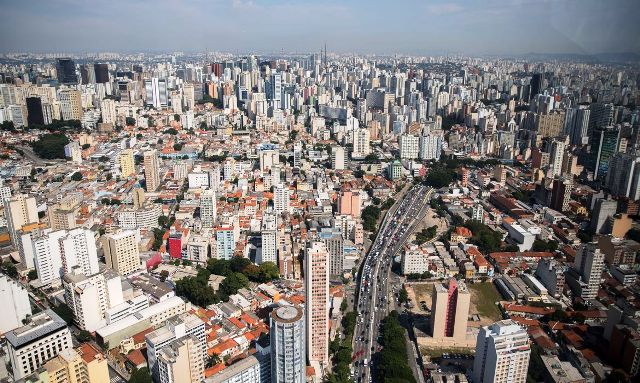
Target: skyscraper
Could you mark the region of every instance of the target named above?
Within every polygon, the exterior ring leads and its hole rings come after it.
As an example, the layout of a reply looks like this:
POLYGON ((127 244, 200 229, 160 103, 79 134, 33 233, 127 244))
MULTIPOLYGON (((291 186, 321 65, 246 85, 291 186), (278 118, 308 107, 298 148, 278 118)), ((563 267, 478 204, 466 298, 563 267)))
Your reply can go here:
POLYGON ((596 200, 593 210, 589 229, 592 233, 596 234, 600 234, 609 217, 614 216, 617 212, 618 201, 614 200, 601 198, 601 199, 596 200))
POLYGON ((640 200, 640 158, 636 155, 624 153, 616 153, 611 159, 609 165, 609 170, 605 178, 605 185, 615 197, 627 197, 633 200, 640 200))
POLYGON ((82 117, 82 112, 81 93, 74 89, 63 89, 59 91, 60 111, 62 119, 67 121, 70 120, 80 120, 82 117))
POLYGON ((311 362, 315 362, 326 365, 328 361, 328 323, 329 317, 328 313, 329 301, 329 254, 323 242, 315 241, 308 243, 305 251, 305 301, 307 314, 306 317, 307 359, 311 362))
POLYGON ((553 184, 553 188, 551 196, 551 202, 550 207, 555 210, 563 212, 569 210, 569 203, 571 199, 571 193, 573 189, 573 181, 571 177, 563 178, 554 179, 553 184))
POLYGON ((280 214, 284 212, 290 212, 290 192, 289 188, 285 185, 281 183, 275 186, 274 191, 274 208, 277 214, 280 214))
POLYGON ((57 77, 59 82, 63 84, 76 84, 78 81, 76 72, 75 63, 71 58, 59 58, 57 62, 57 77))
POLYGON ((145 104, 151 106, 155 108, 159 108, 166 107, 168 103, 167 83, 166 80, 154 77, 154 78, 144 81, 145 89, 145 104))
POLYGON ((105 83, 109 82, 109 73, 108 64, 104 63, 95 63, 94 65, 95 81, 97 83, 105 83))
POLYGON ((577 253, 573 267, 567 275, 567 281, 573 292, 585 300, 591 300, 596 298, 599 289, 601 277, 604 265, 604 255, 598 247, 597 243, 588 243, 582 245, 577 253))
POLYGON ((40 97, 26 97, 27 116, 27 120, 28 126, 39 125, 45 125, 41 99, 40 97))
POLYGON ((319 234, 319 238, 323 241, 330 255, 329 266, 329 275, 342 275, 344 263, 344 240, 340 228, 322 228, 319 234))
POLYGON ((463 341, 466 337, 467 324, 470 300, 470 294, 463 282, 459 282, 452 277, 449 281, 448 286, 438 283, 434 285, 432 296, 432 304, 431 327, 433 339, 452 338, 463 341))
POLYGON ((103 246, 105 259, 107 266, 124 276, 131 274, 139 270, 141 266, 139 251, 138 247, 139 239, 138 233, 132 230, 128 230, 113 234, 109 234, 104 237, 103 246))
MULTIPOLYGON (((270 316, 271 371, 272 383, 302 383, 306 382, 305 355, 305 332, 304 313, 303 309, 297 306, 282 306, 273 310, 270 316)), ((311 312, 307 308, 307 313, 311 312)))
POLYGON ((544 74, 542 73, 535 73, 532 77, 529 84, 530 84, 530 94, 531 98, 532 98, 539 94, 543 91, 544 83, 544 74))
POLYGON ((213 227, 216 219, 217 211, 216 212, 217 206, 216 194, 214 190, 210 189, 206 189, 202 191, 200 198, 200 216, 201 222, 203 227, 208 228, 213 227))
POLYGON ((599 180, 604 181, 609 168, 609 164, 610 160, 617 151, 620 134, 620 126, 609 126, 594 130, 591 145, 591 161, 589 162, 590 168, 594 173, 594 180, 599 180))
POLYGON ((152 192, 157 190, 160 185, 159 166, 159 161, 156 150, 151 150, 144 152, 144 172, 145 176, 146 188, 147 192, 152 192))
POLYGON ((526 382, 530 353, 529 340, 527 332, 515 322, 511 320, 503 320, 480 329, 477 339, 472 378, 474 383, 492 383, 497 382, 522 383, 526 382))

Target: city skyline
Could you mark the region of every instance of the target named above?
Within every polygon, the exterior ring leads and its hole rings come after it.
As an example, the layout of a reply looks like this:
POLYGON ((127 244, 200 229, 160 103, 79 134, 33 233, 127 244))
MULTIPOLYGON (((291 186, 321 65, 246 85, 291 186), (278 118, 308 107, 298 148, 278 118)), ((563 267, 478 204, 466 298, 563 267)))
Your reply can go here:
POLYGON ((595 1, 557 0, 535 1, 525 0, 476 2, 468 0, 419 2, 410 0, 399 4, 354 1, 345 4, 333 1, 323 3, 251 0, 222 0, 210 2, 194 0, 177 4, 169 1, 150 2, 145 0, 136 2, 115 1, 104 3, 63 0, 53 3, 38 1, 28 2, 4 2, 6 21, 0 28, 0 33, 7 37, 0 46, 1 52, 83 52, 106 51, 131 52, 180 51, 189 52, 215 51, 269 53, 281 52, 313 52, 327 42, 332 52, 382 54, 433 54, 520 55, 529 53, 560 54, 640 53, 640 26, 633 21, 635 3, 630 0, 617 0, 605 3, 595 1), (392 14, 397 17, 383 19, 379 16, 392 14))

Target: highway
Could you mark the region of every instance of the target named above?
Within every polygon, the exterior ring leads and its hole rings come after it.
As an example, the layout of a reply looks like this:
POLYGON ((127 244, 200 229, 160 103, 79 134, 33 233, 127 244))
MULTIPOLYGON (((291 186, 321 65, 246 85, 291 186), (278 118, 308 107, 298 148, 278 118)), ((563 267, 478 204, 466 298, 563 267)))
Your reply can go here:
POLYGON ((424 186, 420 185, 410 189, 402 200, 396 202, 384 219, 375 241, 365 258, 357 276, 356 301, 355 309, 358 317, 354 333, 352 375, 354 382, 364 383, 373 382, 371 371, 371 358, 379 348, 378 337, 379 323, 396 307, 397 299, 396 294, 400 288, 400 279, 391 272, 392 258, 398 254, 408 237, 414 230, 416 225, 426 212, 429 200, 433 190, 424 186))

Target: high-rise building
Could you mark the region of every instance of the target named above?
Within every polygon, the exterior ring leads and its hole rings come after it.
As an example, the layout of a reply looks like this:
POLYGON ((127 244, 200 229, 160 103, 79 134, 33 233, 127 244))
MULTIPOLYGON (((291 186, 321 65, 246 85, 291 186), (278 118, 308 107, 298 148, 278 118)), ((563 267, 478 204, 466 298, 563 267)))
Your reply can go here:
POLYGON ((551 177, 555 177, 561 175, 562 169, 563 160, 565 153, 565 142, 558 140, 553 140, 551 144, 550 159, 551 173, 551 177))
POLYGON ((107 83, 110 81, 109 76, 109 71, 108 64, 104 63, 95 63, 94 65, 95 81, 97 83, 107 83))
POLYGON ((27 110, 27 122, 28 126, 39 125, 43 125, 45 124, 42 106, 42 102, 40 97, 29 97, 25 98, 27 110))
POLYGON ((115 124, 117 115, 116 114, 116 109, 115 100, 111 99, 105 99, 100 102, 100 109, 103 123, 115 124))
POLYGON ((2 315, 0 315, 0 332, 5 333, 21 326, 26 318, 32 314, 28 293, 23 286, 4 275, 0 275, 0 302, 2 302, 2 315))
POLYGON ((624 153, 617 153, 610 159, 609 169, 605 178, 605 185, 610 191, 613 196, 618 197, 627 197, 632 200, 640 200, 640 158, 636 155, 624 153))
POLYGON ((146 191, 151 192, 156 191, 160 185, 160 178, 159 161, 156 149, 144 152, 144 170, 146 186, 146 191))
POLYGON ((439 161, 443 147, 444 139, 442 131, 434 131, 420 137, 419 154, 419 158, 423 160, 432 160, 434 159, 439 161))
POLYGON ((136 173, 135 166, 135 162, 133 154, 133 150, 129 149, 124 149, 126 150, 121 151, 118 157, 118 161, 120 173, 122 177, 127 177, 134 176, 136 173))
POLYGON ((284 212, 290 212, 290 197, 291 193, 287 185, 281 183, 274 187, 274 208, 277 214, 280 214, 284 212))
POLYGON ((157 357, 158 375, 160 383, 175 383, 179 382, 190 383, 200 383, 204 376, 204 365, 203 354, 201 349, 202 343, 193 335, 177 339, 160 349, 157 357))
POLYGON ((307 313, 306 318, 307 358, 311 363, 316 362, 325 365, 328 363, 328 327, 329 315, 328 311, 329 303, 329 260, 330 256, 323 242, 314 241, 307 244, 305 251, 305 302, 307 313))
POLYGON ((59 58, 57 61, 56 71, 57 69, 57 77, 58 81, 62 84, 77 84, 78 80, 76 72, 75 63, 71 58, 59 58))
POLYGON ((200 198, 200 216, 201 222, 203 227, 208 228, 214 227, 216 219, 217 213, 217 203, 216 194, 213 189, 206 189, 202 191, 200 198))
POLYGON ((319 239, 323 241, 330 255, 329 264, 329 275, 343 275, 344 259, 344 239, 340 228, 322 228, 319 234, 319 239))
POLYGON ((261 226, 261 249, 259 259, 255 262, 259 264, 266 262, 271 262, 277 265, 278 261, 277 247, 278 245, 278 228, 277 215, 274 211, 268 210, 263 215, 261 226))
POLYGON ((78 205, 71 202, 61 201, 61 202, 48 207, 47 213, 49 221, 49 225, 52 230, 70 230, 76 228, 78 225, 76 219, 76 213, 78 209, 78 205))
POLYGON ((596 243, 588 243, 582 245, 578 251, 572 268, 570 269, 566 279, 573 292, 585 300, 592 300, 596 298, 599 289, 601 277, 604 265, 604 255, 596 243))
POLYGON ((154 78, 144 81, 145 89, 145 101, 146 105, 152 106, 155 108, 162 108, 168 106, 168 101, 167 82, 163 79, 154 78))
MULTIPOLYGON (((171 347, 171 343, 182 340, 189 338, 193 343, 187 346, 189 350, 187 358, 189 364, 193 363, 194 370, 201 373, 204 369, 204 365, 200 366, 197 364, 205 357, 207 352, 206 347, 205 323, 197 316, 191 313, 183 313, 167 320, 165 326, 145 335, 145 340, 147 347, 147 356, 149 369, 152 373, 154 380, 159 382, 161 374, 160 368, 161 364, 166 368, 167 362, 172 359, 165 359, 165 362, 159 363, 159 358, 162 354, 162 350, 167 346, 171 347), (201 357, 199 361, 195 353, 199 351, 201 353, 201 357)), ((179 368, 180 364, 176 366, 171 366, 179 368)), ((170 351, 169 356, 174 353, 170 351)), ((175 380, 178 382, 183 380, 175 380)))
POLYGON ((84 382, 88 383, 103 382, 108 382, 110 378, 108 369, 109 369, 107 360, 104 354, 89 343, 85 343, 74 349, 70 348, 63 350, 55 357, 44 364, 43 369, 48 379, 44 381, 51 383, 79 383, 84 382))
POLYGON ((563 212, 569 210, 569 203, 571 199, 571 193, 573 189, 573 182, 572 178, 566 177, 568 178, 555 178, 553 182, 553 187, 551 197, 551 202, 550 207, 555 210, 563 212))
POLYGON ((541 93, 544 89, 544 73, 536 73, 534 74, 533 74, 531 79, 529 83, 530 87, 530 95, 532 98, 537 95, 541 93))
POLYGON ((63 265, 62 260, 62 250, 60 246, 60 239, 66 235, 66 231, 61 230, 47 233, 33 240, 34 260, 34 265, 38 275, 38 279, 42 285, 56 284, 60 282, 61 274, 63 265))
POLYGON ((472 379, 474 383, 496 383, 500 382, 523 383, 527 381, 527 376, 530 354, 529 338, 526 330, 521 327, 513 320, 503 320, 481 328, 478 334, 473 368, 472 379))
POLYGON ((61 89, 59 92, 60 110, 61 116, 63 120, 81 120, 83 111, 82 108, 81 95, 80 91, 74 89, 70 89, 61 89))
POLYGON ((61 251, 63 272, 67 273, 72 271, 75 267, 79 267, 82 273, 87 275, 91 275, 99 272, 99 266, 95 240, 95 233, 88 229, 80 228, 76 228, 69 231, 63 231, 64 235, 58 239, 61 251))
POLYGON ((105 235, 103 242, 104 255, 107 266, 117 272, 121 275, 126 276, 139 270, 141 266, 138 244, 140 242, 138 232, 131 230, 105 235))
POLYGON ((593 135, 591 143, 591 157, 588 166, 594 173, 594 180, 600 180, 604 181, 609 168, 609 163, 611 159, 617 151, 620 134, 620 130, 619 126, 607 126, 609 127, 599 128, 593 131, 593 135))
POLYGON ((339 201, 339 213, 342 215, 349 215, 355 218, 359 218, 361 214, 361 199, 360 194, 357 190, 355 191, 343 191, 340 196, 339 201))
MULTIPOLYGON (((272 383, 302 383, 306 382, 305 339, 305 328, 304 313, 303 309, 297 306, 282 306, 273 310, 270 316, 271 371, 272 383)), ((307 313, 312 312, 307 308, 307 313)))
POLYGON ((565 120, 564 134, 569 136, 571 145, 584 145, 588 144, 589 136, 589 122, 591 110, 580 106, 575 108, 571 108, 566 111, 565 120))
POLYGON ((464 340, 466 336, 470 299, 470 294, 464 283, 452 278, 449 280, 448 287, 443 284, 438 283, 434 285, 432 296, 432 305, 431 328, 433 339, 452 338, 459 340, 464 340))
POLYGON ((331 149, 331 161, 332 169, 335 170, 344 170, 345 168, 345 151, 343 147, 341 146, 332 146, 331 149))
POLYGON ((73 347, 71 334, 66 322, 51 310, 48 309, 32 316, 29 323, 21 327, 6 333, 5 336, 7 343, 8 358, 11 364, 13 372, 13 379, 19 380, 35 371, 47 361, 55 357, 62 351, 73 347))
POLYGON ((17 233, 23 226, 32 223, 36 223, 39 221, 37 207, 35 198, 22 194, 17 195, 4 200, 4 206, 5 218, 7 222, 7 226, 13 246, 16 247, 18 238, 17 233))
POLYGON ((409 134, 402 134, 399 138, 400 158, 405 159, 414 159, 418 158, 419 153, 419 149, 420 137, 409 134))
POLYGON ((228 260, 232 258, 235 250, 236 242, 234 232, 234 228, 231 226, 220 226, 216 228, 216 255, 217 259, 224 259, 228 260))
POLYGON ((352 158, 360 159, 366 157, 371 152, 370 143, 370 133, 368 129, 364 128, 358 128, 353 131, 353 145, 352 158))
POLYGON ((596 200, 593 210, 589 229, 592 233, 599 234, 604 231, 606 231, 605 225, 610 217, 613 217, 617 212, 617 207, 618 203, 616 200, 606 199, 601 198, 601 199, 596 200))

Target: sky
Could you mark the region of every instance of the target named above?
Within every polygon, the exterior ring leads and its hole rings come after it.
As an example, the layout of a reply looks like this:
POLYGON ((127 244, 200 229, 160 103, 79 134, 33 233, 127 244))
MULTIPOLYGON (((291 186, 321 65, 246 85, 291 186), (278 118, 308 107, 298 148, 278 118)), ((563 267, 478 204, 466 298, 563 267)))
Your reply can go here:
POLYGON ((326 43, 329 52, 350 53, 436 55, 442 54, 497 55, 515 55, 529 53, 575 53, 588 54, 629 52, 640 53, 639 0, 329 0, 0 0, 0 52, 167 52, 174 51, 195 52, 214 51, 263 54, 285 52, 307 53, 317 51, 326 43))

